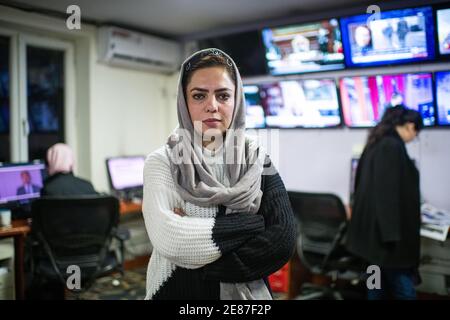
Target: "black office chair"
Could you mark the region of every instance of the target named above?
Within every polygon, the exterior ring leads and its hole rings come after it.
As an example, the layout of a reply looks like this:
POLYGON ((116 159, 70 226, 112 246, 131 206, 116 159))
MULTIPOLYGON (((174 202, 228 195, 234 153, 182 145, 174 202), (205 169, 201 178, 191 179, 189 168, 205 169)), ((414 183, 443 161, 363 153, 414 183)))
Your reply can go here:
MULTIPOLYGON (((343 292, 337 289, 336 283, 338 279, 347 280, 353 285, 360 285, 363 275, 363 262, 346 251, 343 243, 347 226, 347 221, 345 208, 339 197, 333 194, 297 192, 288 192, 293 210, 298 220, 299 234, 297 241, 297 250, 301 263, 313 274, 331 277, 331 284, 321 286, 310 284, 302 284, 299 297, 295 298, 299 300, 316 299, 334 299, 341 300, 344 296, 343 292)), ((344 295, 357 299, 359 295, 356 290, 348 290, 344 295)))
POLYGON ((120 272, 123 276, 124 247, 123 242, 129 238, 129 230, 119 230, 118 226, 119 220, 119 201, 116 197, 101 195, 90 195, 86 196, 66 197, 52 197, 37 199, 32 205, 32 235, 36 242, 32 255, 33 275, 34 283, 39 283, 39 280, 57 281, 64 289, 68 278, 75 272, 68 267, 74 265, 79 267, 80 272, 81 288, 68 288, 78 294, 88 289, 98 277, 114 272, 120 272), (110 244, 115 237, 120 242, 120 254, 110 249, 110 244))

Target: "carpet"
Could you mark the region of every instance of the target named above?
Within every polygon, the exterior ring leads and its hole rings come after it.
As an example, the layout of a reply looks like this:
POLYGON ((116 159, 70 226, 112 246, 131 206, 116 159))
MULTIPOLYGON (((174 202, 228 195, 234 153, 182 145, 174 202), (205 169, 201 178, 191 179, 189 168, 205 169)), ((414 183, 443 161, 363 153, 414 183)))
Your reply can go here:
POLYGON ((86 291, 79 294, 76 294, 72 292, 66 292, 65 300, 72 300, 76 299, 83 300, 143 300, 145 296, 146 268, 142 268, 138 269, 130 270, 125 271, 124 277, 118 274, 107 276, 97 279, 95 283, 86 291))

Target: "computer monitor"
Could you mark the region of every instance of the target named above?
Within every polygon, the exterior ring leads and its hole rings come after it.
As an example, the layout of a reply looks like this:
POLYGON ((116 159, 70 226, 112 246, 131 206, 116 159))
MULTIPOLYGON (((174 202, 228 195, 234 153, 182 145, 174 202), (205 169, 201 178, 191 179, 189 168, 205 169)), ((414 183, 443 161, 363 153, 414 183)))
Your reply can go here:
POLYGON ((289 80, 266 84, 261 85, 261 90, 262 104, 265 110, 266 120, 267 127, 284 128, 316 128, 335 127, 341 125, 341 119, 336 84, 333 79, 317 79, 313 80, 289 80))
POLYGON ((40 193, 43 186, 43 180, 45 177, 45 165, 42 163, 22 163, 20 164, 7 164, 0 166, 0 206, 6 206, 11 203, 26 204, 30 202, 30 200, 35 199, 40 197, 40 193))
POLYGON ((369 76, 345 77, 340 79, 340 96, 344 119, 345 124, 350 127, 371 127, 377 124, 381 118, 386 108, 392 106, 403 105, 409 108, 420 112, 425 126, 433 126, 435 123, 435 113, 433 93, 432 77, 431 73, 411 73, 406 74, 385 75, 369 76))
POLYGON ((345 55, 345 62, 348 67, 359 67, 424 61, 434 59, 435 55, 434 38, 434 29, 433 12, 431 6, 426 7, 412 8, 388 11, 382 11, 379 18, 368 14, 347 17, 341 18, 342 39, 345 55))
POLYGON ((110 186, 113 191, 120 192, 128 192, 137 189, 142 189, 143 185, 143 172, 145 160, 145 156, 122 156, 118 157, 111 157, 106 159, 106 163, 110 186))
POLYGON ((450 126, 450 71, 441 71, 435 73, 436 96, 437 112, 438 124, 441 126, 450 126))
POLYGON ((328 19, 317 22, 262 29, 262 34, 263 42, 265 47, 267 64, 270 73, 274 75, 289 74, 311 72, 335 70, 344 68, 344 56, 338 19, 328 19))

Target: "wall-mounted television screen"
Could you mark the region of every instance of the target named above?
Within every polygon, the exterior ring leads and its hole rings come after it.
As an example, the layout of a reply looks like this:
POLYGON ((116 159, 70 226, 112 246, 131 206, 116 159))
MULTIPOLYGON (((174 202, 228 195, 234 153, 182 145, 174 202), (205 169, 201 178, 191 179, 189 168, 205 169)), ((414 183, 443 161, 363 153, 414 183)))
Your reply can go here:
POLYGON ((265 118, 264 109, 261 102, 260 91, 258 85, 244 85, 244 89, 246 109, 246 128, 252 129, 259 128, 265 128, 265 118))
POLYGON ((450 71, 441 71, 435 73, 436 92, 437 112, 438 124, 447 126, 450 125, 450 71))
POLYGON ((350 127, 371 127, 377 124, 381 118, 386 108, 393 106, 402 105, 420 112, 425 126, 431 126, 435 124, 435 114, 431 73, 416 73, 414 74, 382 75, 374 76, 345 77, 340 79, 340 91, 341 103, 345 124, 350 127))
POLYGON ((450 55, 450 8, 445 9, 441 9, 436 11, 437 28, 438 41, 439 53, 442 55, 450 55))
POLYGON ((331 19, 312 23, 294 25, 272 28, 266 28, 262 30, 262 36, 266 54, 266 59, 268 68, 271 74, 275 75, 311 72, 341 69, 344 69, 344 57, 339 24, 337 19, 331 19))
POLYGON ((260 85, 260 96, 266 118, 266 127, 289 128, 301 127, 308 128, 315 128, 334 127, 341 124, 341 120, 336 85, 334 80, 330 79, 322 79, 318 80, 292 80, 260 85))
POLYGON ((198 41, 198 45, 199 49, 213 48, 217 48, 222 50, 232 57, 239 69, 241 76, 244 77, 263 75, 267 74, 263 45, 261 39, 259 30, 255 30, 253 31, 249 31, 238 33, 204 39, 198 41))
POLYGON ((432 7, 425 7, 395 10, 381 12, 379 19, 373 19, 374 15, 366 14, 341 18, 342 39, 345 55, 345 62, 348 67, 358 67, 402 63, 422 61, 434 59, 435 55, 434 40, 434 25, 432 7))

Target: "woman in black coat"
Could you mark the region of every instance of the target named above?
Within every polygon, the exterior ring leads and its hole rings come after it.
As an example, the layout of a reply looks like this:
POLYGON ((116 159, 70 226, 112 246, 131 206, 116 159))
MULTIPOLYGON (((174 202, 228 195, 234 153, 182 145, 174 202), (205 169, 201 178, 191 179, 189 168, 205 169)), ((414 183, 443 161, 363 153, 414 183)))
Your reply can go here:
POLYGON ((368 264, 380 266, 381 274, 381 289, 369 289, 368 299, 381 299, 390 297, 398 299, 416 299, 416 293, 414 287, 420 255, 420 204, 419 173, 408 154, 404 144, 413 140, 422 128, 422 119, 418 112, 398 106, 386 110, 381 121, 371 132, 357 168, 352 216, 349 226, 347 244, 349 251, 365 260, 368 264))

